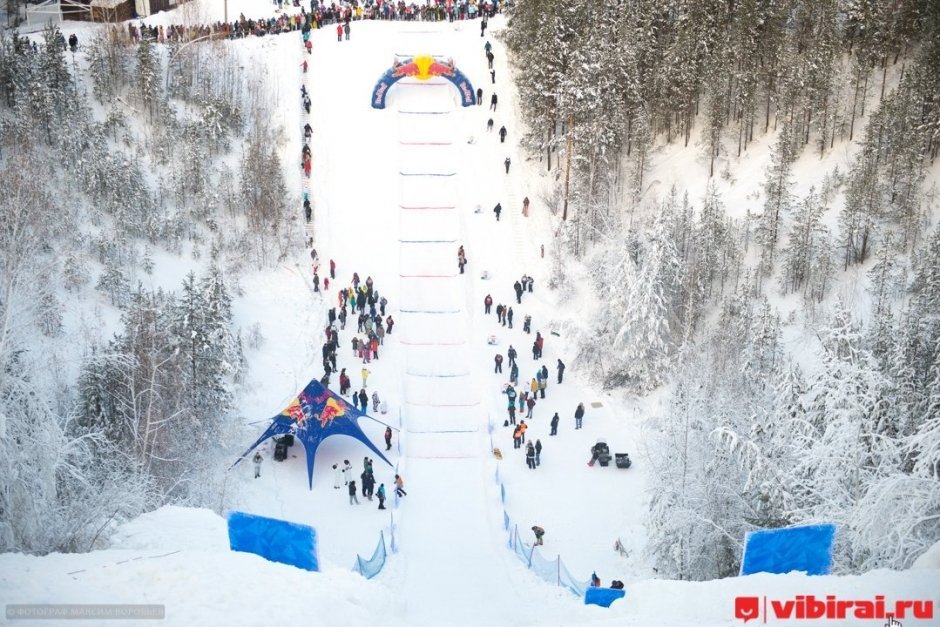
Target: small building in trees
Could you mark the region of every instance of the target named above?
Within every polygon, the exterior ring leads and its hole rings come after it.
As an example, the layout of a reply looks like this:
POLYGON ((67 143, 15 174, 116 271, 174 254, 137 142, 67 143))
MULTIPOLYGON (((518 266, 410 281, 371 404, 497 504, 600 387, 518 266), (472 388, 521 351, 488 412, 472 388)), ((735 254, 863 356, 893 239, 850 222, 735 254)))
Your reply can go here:
POLYGON ((73 20, 114 23, 140 17, 146 17, 157 12, 174 9, 189 0, 57 0, 61 17, 65 20, 73 20))

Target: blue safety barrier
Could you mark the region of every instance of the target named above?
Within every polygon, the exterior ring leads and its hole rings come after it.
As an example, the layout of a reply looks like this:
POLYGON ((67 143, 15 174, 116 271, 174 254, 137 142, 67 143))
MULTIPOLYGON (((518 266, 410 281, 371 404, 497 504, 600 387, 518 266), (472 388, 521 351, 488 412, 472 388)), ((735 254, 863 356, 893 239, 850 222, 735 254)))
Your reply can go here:
POLYGON ((584 595, 586 605, 592 604, 604 607, 609 607, 615 600, 625 597, 625 590, 621 589, 617 589, 593 587, 589 587, 584 595))
POLYGON ((380 536, 378 544, 372 556, 369 560, 364 560, 357 554, 356 563, 353 570, 370 579, 377 575, 381 571, 385 564, 387 555, 384 538, 384 533, 380 531, 380 536))
POLYGON ((821 524, 750 532, 746 535, 744 552, 741 568, 741 576, 761 572, 783 574, 795 571, 801 571, 811 575, 824 575, 830 572, 832 549, 836 529, 834 524, 821 524))
POLYGON ((253 553, 271 561, 288 564, 310 571, 319 571, 317 551, 317 534, 314 528, 306 525, 234 511, 227 515, 229 541, 232 550, 253 553))

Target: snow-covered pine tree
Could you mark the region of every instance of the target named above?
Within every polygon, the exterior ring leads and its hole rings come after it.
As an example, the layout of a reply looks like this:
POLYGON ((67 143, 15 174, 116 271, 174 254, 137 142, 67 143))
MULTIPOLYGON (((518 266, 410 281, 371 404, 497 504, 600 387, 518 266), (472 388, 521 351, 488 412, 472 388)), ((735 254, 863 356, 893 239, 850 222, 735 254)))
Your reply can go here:
POLYGON ((780 237, 782 215, 792 207, 792 189, 793 185, 792 166, 796 156, 793 144, 792 129, 788 123, 784 123, 780 132, 771 157, 771 165, 768 169, 764 186, 764 207, 760 216, 756 232, 758 242, 761 246, 760 274, 767 275, 773 270, 780 237))

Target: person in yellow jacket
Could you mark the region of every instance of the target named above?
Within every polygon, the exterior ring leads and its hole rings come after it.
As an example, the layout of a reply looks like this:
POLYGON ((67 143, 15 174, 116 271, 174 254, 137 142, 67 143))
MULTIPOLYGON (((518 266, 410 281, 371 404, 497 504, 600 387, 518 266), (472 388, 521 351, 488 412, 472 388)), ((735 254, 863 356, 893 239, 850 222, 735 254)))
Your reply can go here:
POLYGON ((369 369, 364 368, 363 367, 361 371, 362 379, 362 384, 363 388, 367 387, 367 379, 370 373, 369 369))
POLYGON ((539 389, 539 385, 537 380, 538 379, 534 378, 531 380, 530 387, 530 391, 533 396, 536 395, 539 389))

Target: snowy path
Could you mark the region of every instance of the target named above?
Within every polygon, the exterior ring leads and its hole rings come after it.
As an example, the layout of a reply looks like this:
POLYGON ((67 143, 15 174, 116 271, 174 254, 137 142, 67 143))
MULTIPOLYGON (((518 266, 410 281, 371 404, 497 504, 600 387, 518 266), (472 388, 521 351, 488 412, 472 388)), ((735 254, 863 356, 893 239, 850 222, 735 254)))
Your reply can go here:
POLYGON ((406 623, 418 625, 445 624, 459 625, 506 624, 506 608, 521 607, 521 597, 505 563, 510 554, 503 548, 504 538, 497 521, 489 515, 494 512, 492 498, 484 488, 490 480, 484 460, 478 457, 463 459, 411 459, 408 463, 412 480, 408 486, 409 495, 403 499, 404 516, 401 523, 400 554, 404 563, 403 596, 407 600, 406 623), (439 609, 443 606, 451 611, 443 622, 439 609))
POLYGON ((402 591, 407 602, 406 615, 411 624, 431 624, 440 620, 440 605, 449 608, 448 624, 474 624, 505 620, 505 608, 519 605, 519 595, 502 563, 506 558, 494 495, 488 492, 493 470, 483 456, 488 454, 486 427, 466 336, 471 275, 457 273, 456 254, 459 241, 464 241, 464 215, 468 205, 458 192, 457 177, 465 174, 460 167, 461 120, 449 84, 421 83, 399 85, 396 95, 399 127, 399 163, 401 198, 401 322, 409 344, 405 344, 404 405, 406 490, 410 493, 401 500, 399 551, 403 562, 402 591), (493 601, 481 606, 481 597, 493 601), (439 602, 425 602, 430 595, 439 602))

